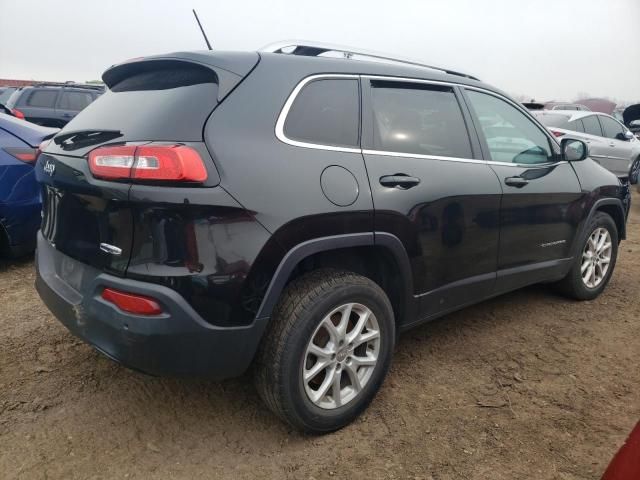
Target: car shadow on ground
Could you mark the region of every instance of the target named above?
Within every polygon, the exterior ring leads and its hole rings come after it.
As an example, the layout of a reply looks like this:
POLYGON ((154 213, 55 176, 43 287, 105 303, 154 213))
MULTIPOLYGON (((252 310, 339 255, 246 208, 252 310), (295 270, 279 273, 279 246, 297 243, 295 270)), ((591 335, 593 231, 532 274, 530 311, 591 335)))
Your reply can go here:
MULTIPOLYGON (((210 437, 220 432, 225 432, 225 442, 229 441, 229 436, 240 439, 242 435, 272 432, 266 437, 287 435, 289 441, 301 440, 307 436, 291 430, 265 408, 253 387, 251 370, 241 377, 223 381, 189 378, 163 378, 132 371, 117 364, 79 341, 74 341, 61 370, 63 376, 68 365, 74 374, 79 403, 88 402, 84 415, 90 415, 84 421, 94 423, 104 416, 120 419, 124 425, 146 425, 155 430, 151 423, 180 425, 180 429, 187 429, 193 437, 210 437)), ((440 357, 447 357, 449 349, 459 352, 461 337, 480 334, 483 329, 507 328, 520 329, 527 316, 500 315, 501 311, 515 308, 526 303, 529 308, 535 308, 535 303, 550 303, 567 301, 555 295, 548 286, 537 285, 498 297, 447 315, 402 334, 397 344, 392 369, 385 383, 393 382, 396 377, 414 369, 428 368, 433 351, 440 357)), ((385 385, 378 397, 385 401, 385 385)), ((70 334, 65 332, 68 342, 70 334)))
POLYGON ((33 253, 31 254, 22 256, 14 258, 6 256, 0 256, 0 273, 8 270, 13 267, 22 267, 30 263, 34 262, 35 255, 33 253))

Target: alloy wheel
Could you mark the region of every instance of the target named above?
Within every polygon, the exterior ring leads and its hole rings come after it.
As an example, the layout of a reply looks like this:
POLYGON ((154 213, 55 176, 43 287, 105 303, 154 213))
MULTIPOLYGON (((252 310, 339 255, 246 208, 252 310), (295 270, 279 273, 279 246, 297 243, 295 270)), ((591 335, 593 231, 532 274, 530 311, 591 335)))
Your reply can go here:
POLYGON ((609 231, 605 228, 599 227, 592 232, 588 239, 584 249, 582 257, 581 272, 582 279, 585 285, 589 288, 595 288, 599 286, 606 277, 611 262, 612 248, 612 243, 609 231))
POLYGON ((372 311, 367 307, 358 303, 349 303, 336 308, 323 318, 306 347, 302 369, 302 379, 307 396, 312 403, 323 409, 334 409, 345 405, 355 399, 370 380, 376 366, 380 352, 380 333, 378 321, 372 311))

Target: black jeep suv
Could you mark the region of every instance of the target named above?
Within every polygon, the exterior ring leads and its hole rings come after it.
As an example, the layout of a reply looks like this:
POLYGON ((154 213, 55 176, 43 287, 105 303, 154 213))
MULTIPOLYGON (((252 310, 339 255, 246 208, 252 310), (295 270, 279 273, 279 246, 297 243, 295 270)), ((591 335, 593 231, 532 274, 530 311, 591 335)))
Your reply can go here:
POLYGON ((468 305, 536 282, 554 282, 573 299, 591 299, 602 293, 614 270, 619 242, 624 238, 630 191, 618 178, 588 158, 587 146, 579 141, 558 142, 522 106, 494 88, 464 74, 408 64, 322 56, 326 49, 308 46, 253 53, 178 53, 135 60, 111 67, 102 76, 109 90, 78 115, 46 146, 36 165, 44 203, 37 253, 37 290, 48 307, 67 328, 106 355, 128 367, 153 374, 193 374, 221 378, 238 376, 252 366, 260 396, 276 414, 297 428, 315 432, 332 431, 350 422, 368 405, 383 382, 399 332, 468 305))

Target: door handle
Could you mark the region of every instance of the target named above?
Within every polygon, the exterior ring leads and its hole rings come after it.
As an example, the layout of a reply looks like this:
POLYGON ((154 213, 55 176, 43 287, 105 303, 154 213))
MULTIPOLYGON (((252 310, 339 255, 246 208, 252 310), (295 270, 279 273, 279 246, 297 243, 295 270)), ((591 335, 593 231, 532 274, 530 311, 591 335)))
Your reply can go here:
POLYGON ((380 177, 379 181, 381 185, 387 187, 391 188, 408 189, 420 184, 420 178, 410 176, 406 174, 400 173, 396 173, 398 174, 384 176, 380 177))
POLYGON ((516 176, 512 177, 507 177, 504 181, 506 185, 518 188, 521 188, 525 186, 529 183, 529 181, 519 176, 516 176))

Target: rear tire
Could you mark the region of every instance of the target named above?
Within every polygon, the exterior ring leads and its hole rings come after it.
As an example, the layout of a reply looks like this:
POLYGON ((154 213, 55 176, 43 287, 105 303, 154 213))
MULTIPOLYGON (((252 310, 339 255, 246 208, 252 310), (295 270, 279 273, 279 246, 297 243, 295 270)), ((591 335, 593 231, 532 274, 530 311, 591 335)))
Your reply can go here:
POLYGON ((590 300, 599 296, 606 287, 614 270, 617 258, 618 246, 618 234, 617 227, 612 217, 603 212, 596 212, 585 229, 585 235, 580 240, 580 249, 568 274, 556 284, 559 290, 568 297, 578 300, 590 300))
POLYGON ((274 311, 270 326, 256 357, 255 380, 257 391, 266 404, 277 416, 297 429, 314 433, 324 433, 336 430, 350 423, 367 407, 379 389, 389 368, 395 340, 395 324, 393 311, 389 299, 381 288, 368 278, 349 272, 330 269, 323 269, 308 273, 295 280, 287 287, 274 311))

